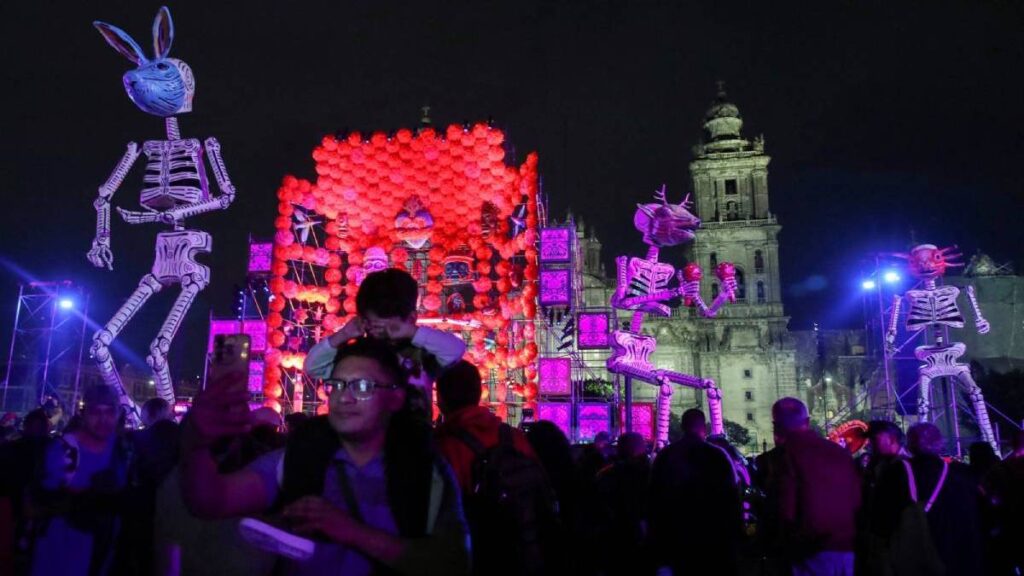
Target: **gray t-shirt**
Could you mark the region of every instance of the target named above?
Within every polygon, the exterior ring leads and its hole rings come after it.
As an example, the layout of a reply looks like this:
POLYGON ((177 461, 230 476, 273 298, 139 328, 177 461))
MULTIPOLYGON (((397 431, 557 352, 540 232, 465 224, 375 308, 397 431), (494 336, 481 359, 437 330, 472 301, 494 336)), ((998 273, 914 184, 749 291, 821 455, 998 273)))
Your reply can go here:
MULTIPOLYGON (((335 454, 325 476, 323 497, 333 505, 343 510, 348 510, 338 474, 344 469, 357 504, 363 523, 387 533, 397 535, 398 529, 387 500, 383 458, 379 456, 358 468, 348 456, 344 449, 339 449, 335 454)), ((289 562, 287 574, 303 575, 343 574, 347 576, 369 576, 373 571, 373 562, 361 552, 339 544, 317 541, 314 556, 306 562, 289 562)), ((249 470, 257 473, 263 481, 265 491, 268 496, 267 508, 271 507, 278 498, 282 483, 284 450, 280 449, 263 455, 248 466, 249 470)))

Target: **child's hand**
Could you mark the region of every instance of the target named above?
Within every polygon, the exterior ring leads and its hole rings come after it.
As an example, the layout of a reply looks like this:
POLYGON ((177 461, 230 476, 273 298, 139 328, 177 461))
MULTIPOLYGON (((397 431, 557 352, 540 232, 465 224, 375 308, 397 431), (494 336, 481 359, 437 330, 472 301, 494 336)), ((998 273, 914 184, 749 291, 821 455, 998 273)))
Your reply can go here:
POLYGON ((350 320, 339 330, 329 337, 329 342, 332 347, 336 348, 351 339, 362 337, 366 333, 366 328, 363 320, 359 316, 355 316, 350 320))

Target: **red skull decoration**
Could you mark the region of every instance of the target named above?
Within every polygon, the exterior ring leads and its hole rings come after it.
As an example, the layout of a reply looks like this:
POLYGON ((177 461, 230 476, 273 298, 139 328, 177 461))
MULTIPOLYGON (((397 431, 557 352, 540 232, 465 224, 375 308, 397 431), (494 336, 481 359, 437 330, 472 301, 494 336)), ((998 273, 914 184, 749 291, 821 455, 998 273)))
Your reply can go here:
POLYGON ((963 266, 963 264, 953 261, 962 255, 955 253, 956 247, 948 247, 940 249, 931 244, 923 244, 914 247, 909 254, 897 254, 897 256, 908 260, 908 268, 913 276, 923 279, 936 278, 944 275, 948 267, 954 267, 963 266))
POLYGON ((408 246, 414 249, 421 249, 430 238, 433 232, 434 221, 430 213, 417 195, 412 195, 405 202, 396 217, 394 225, 398 235, 408 246))

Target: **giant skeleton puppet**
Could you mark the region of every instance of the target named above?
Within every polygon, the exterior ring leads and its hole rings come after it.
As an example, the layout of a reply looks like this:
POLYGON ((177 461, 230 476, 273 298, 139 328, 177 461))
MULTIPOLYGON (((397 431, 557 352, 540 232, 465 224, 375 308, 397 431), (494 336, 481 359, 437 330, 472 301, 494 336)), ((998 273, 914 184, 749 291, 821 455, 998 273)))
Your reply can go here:
MULTIPOLYGON (((140 202, 144 211, 130 211, 118 208, 118 212, 128 224, 154 223, 168 225, 172 230, 159 233, 156 240, 156 256, 151 272, 142 277, 136 289, 108 323, 94 335, 91 350, 106 383, 118 390, 123 404, 134 410, 134 403, 124 390, 109 349, 112 342, 150 297, 164 288, 179 284, 183 287, 150 349, 146 362, 154 369, 157 395, 170 402, 174 402, 174 391, 166 355, 184 317, 198 294, 210 282, 210 269, 196 261, 196 255, 211 252, 211 236, 203 231, 185 229, 185 218, 229 207, 235 196, 235 190, 229 179, 217 139, 181 139, 176 114, 191 112, 195 86, 192 71, 184 61, 168 57, 174 33, 171 17, 167 7, 158 11, 153 27, 154 57, 147 57, 137 42, 121 29, 103 22, 93 23, 107 42, 137 67, 123 74, 123 83, 129 97, 142 111, 164 118, 167 136, 165 140, 144 141, 141 151, 147 158, 140 202), (204 148, 221 194, 213 198, 202 156, 204 148)), ((94 266, 112 269, 113 258, 110 241, 110 201, 141 152, 136 144, 131 142, 110 177, 100 188, 94 205, 97 213, 96 235, 87 257, 94 266)))
MULTIPOLYGON (((958 361, 967 349, 963 342, 945 342, 945 328, 963 328, 966 322, 956 301, 961 291, 957 287, 947 285, 939 286, 936 281, 944 275, 947 267, 963 266, 954 260, 961 255, 952 253, 955 248, 938 248, 930 243, 915 246, 909 253, 894 255, 908 261, 908 268, 912 275, 921 281, 921 288, 908 290, 903 296, 894 296, 891 317, 886 336, 886 351, 891 358, 898 350, 896 344, 897 326, 901 310, 904 304, 908 307, 906 314, 906 330, 915 335, 932 329, 933 343, 915 347, 915 357, 922 363, 919 368, 917 412, 921 421, 929 421, 931 416, 930 387, 933 378, 954 377, 965 388, 974 409, 978 425, 984 440, 998 452, 982 392, 971 376, 969 366, 958 361)), ((967 285, 966 292, 975 316, 975 326, 979 334, 987 334, 990 328, 989 322, 982 315, 973 286, 967 285)))
POLYGON ((729 262, 720 263, 715 272, 723 288, 709 307, 700 296, 701 267, 695 263, 689 263, 679 272, 672 265, 659 261, 659 248, 679 245, 692 241, 701 221, 687 210, 688 197, 679 204, 668 204, 664 186, 654 195, 658 202, 638 205, 633 224, 643 235, 643 240, 649 247, 646 258, 620 256, 616 258, 617 286, 610 302, 614 309, 633 311, 629 329, 613 332, 612 355, 607 361, 608 371, 660 386, 660 394, 657 411, 655 439, 659 448, 667 444, 672 383, 706 391, 713 435, 724 431, 721 403, 721 393, 713 380, 654 367, 649 359, 656 346, 656 338, 641 333, 645 313, 666 317, 672 312, 664 302, 681 295, 686 306, 695 306, 703 317, 713 317, 727 301, 734 301, 736 292, 735 267, 729 262), (678 287, 668 288, 673 276, 678 278, 678 287))

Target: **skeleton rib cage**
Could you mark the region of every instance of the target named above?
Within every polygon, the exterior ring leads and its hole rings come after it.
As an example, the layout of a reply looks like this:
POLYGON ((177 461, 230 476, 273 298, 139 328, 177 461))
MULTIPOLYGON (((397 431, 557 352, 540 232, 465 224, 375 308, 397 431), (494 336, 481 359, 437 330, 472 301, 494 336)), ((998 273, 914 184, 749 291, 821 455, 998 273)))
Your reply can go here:
POLYGON ((909 306, 906 321, 906 327, 908 331, 920 331, 931 325, 943 325, 955 328, 964 328, 964 318, 956 302, 960 292, 958 288, 951 286, 942 286, 931 290, 908 290, 905 295, 909 306))
POLYGON ((156 210, 172 208, 181 205, 195 204, 210 199, 208 180, 202 158, 202 146, 197 139, 148 141, 143 144, 143 150, 148 157, 144 179, 145 184, 155 184, 156 186, 144 188, 141 193, 140 202, 145 207, 156 210))

